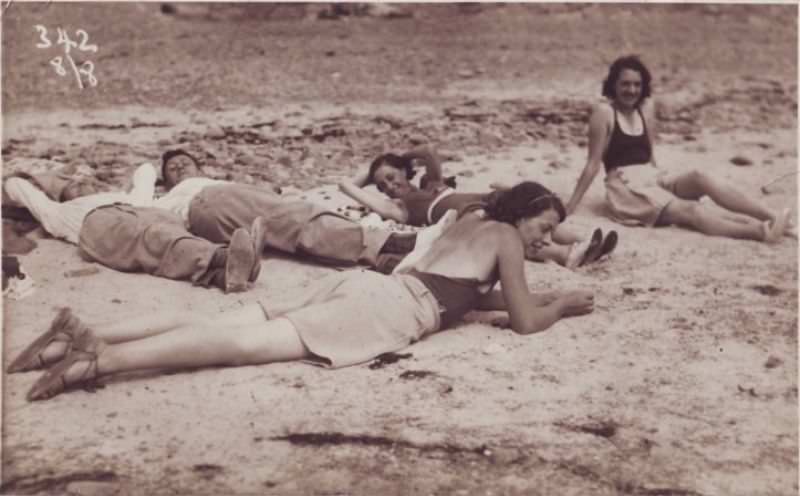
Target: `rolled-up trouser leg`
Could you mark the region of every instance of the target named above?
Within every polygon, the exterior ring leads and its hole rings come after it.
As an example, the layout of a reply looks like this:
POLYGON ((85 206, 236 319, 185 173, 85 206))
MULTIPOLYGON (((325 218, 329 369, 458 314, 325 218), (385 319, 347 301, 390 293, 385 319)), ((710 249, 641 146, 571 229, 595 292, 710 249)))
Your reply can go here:
POLYGON ((298 239, 298 250, 323 260, 327 260, 351 263, 361 263, 374 267, 381 248, 391 234, 389 230, 364 227, 354 221, 334 215, 322 214, 307 222, 301 229, 298 239))
POLYGON ((208 187, 195 196, 190 205, 189 214, 190 232, 215 242, 227 243, 235 229, 241 227, 248 228, 257 216, 264 217, 266 224, 266 246, 291 254, 305 253, 327 263, 347 264, 364 263, 374 266, 379 251, 390 235, 386 230, 366 228, 355 222, 308 201, 282 197, 272 192, 248 185, 229 184, 208 187))
POLYGON ((209 265, 216 250, 221 246, 205 239, 194 236, 186 230, 180 217, 173 213, 160 209, 122 205, 111 205, 98 208, 87 215, 82 225, 79 241, 80 248, 89 259, 116 270, 130 272, 141 272, 176 280, 188 280, 200 285, 209 285, 213 276, 209 270, 209 265))

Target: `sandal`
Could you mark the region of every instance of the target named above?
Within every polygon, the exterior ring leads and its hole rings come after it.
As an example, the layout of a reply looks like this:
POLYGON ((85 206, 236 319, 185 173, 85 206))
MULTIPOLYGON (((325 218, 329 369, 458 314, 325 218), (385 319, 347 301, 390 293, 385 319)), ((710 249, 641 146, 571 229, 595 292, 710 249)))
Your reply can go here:
POLYGON ((72 350, 75 343, 81 336, 87 332, 88 328, 81 323, 79 319, 73 316, 69 307, 60 308, 49 329, 30 344, 7 368, 7 374, 23 372, 45 368, 46 366, 59 360, 68 354, 72 350), (45 358, 43 353, 52 343, 57 341, 65 343, 66 347, 63 355, 45 358))
POLYGON ((82 384, 90 390, 94 390, 94 383, 99 374, 97 361, 100 354, 106 346, 105 342, 95 337, 90 331, 76 339, 74 348, 60 361, 47 370, 34 384, 28 392, 26 396, 29 401, 46 400, 63 392, 71 386, 82 384), (77 378, 67 380, 67 375, 72 368, 79 363, 85 363, 85 368, 77 378))

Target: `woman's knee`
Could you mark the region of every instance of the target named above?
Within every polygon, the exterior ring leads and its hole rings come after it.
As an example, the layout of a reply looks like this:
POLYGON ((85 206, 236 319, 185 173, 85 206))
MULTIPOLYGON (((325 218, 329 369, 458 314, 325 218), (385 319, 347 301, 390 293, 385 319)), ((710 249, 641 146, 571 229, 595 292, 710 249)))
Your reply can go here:
POLYGON ((661 218, 664 224, 674 224, 687 226, 695 226, 698 221, 700 212, 699 208, 700 206, 697 202, 677 199, 671 202, 663 211, 661 218))
POLYGON ((675 181, 673 193, 681 198, 689 200, 697 200, 704 196, 712 183, 712 180, 708 174, 697 170, 692 170, 679 176, 675 181))

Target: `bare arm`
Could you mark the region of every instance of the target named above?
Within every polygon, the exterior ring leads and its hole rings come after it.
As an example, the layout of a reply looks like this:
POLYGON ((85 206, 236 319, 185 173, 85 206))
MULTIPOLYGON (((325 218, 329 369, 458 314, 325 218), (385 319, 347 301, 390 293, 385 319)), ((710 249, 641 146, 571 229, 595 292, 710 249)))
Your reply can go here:
POLYGON ((441 164, 441 160, 432 149, 425 147, 419 147, 408 152, 403 155, 404 158, 423 161, 425 165, 427 179, 429 183, 441 183, 443 180, 443 176, 441 164))
POLYGON ((375 194, 365 190, 353 183, 348 181, 344 181, 339 184, 339 189, 348 196, 371 210, 379 214, 382 218, 394 220, 401 223, 406 223, 408 219, 408 212, 403 203, 398 200, 392 200, 384 196, 375 194))
MULTIPOLYGON (((480 298, 477 304, 476 310, 483 311, 503 311, 508 309, 502 290, 494 290, 480 298)), ((562 294, 555 291, 530 293, 528 301, 531 306, 538 307, 545 306, 555 301, 562 294)))
MULTIPOLYGON (((587 313, 593 310, 593 298, 590 292, 582 291, 571 292, 556 296, 547 294, 538 296, 530 294, 524 275, 523 248, 514 227, 504 225, 498 236, 498 259, 502 289, 502 299, 509 314, 509 320, 512 330, 520 334, 530 334, 545 330, 562 317, 587 313)), ((490 296, 486 303, 498 305, 500 301, 497 296, 490 296)))
POLYGON ((643 102, 641 107, 647 128, 649 141, 651 146, 651 166, 658 167, 656 160, 655 147, 655 143, 658 133, 658 126, 655 109, 655 103, 651 97, 643 102))
POLYGON ((600 105, 596 105, 592 111, 589 124, 589 146, 587 163, 578 181, 571 197, 566 207, 568 214, 573 213, 598 173, 602 163, 602 157, 606 147, 609 138, 608 113, 607 107, 600 105))

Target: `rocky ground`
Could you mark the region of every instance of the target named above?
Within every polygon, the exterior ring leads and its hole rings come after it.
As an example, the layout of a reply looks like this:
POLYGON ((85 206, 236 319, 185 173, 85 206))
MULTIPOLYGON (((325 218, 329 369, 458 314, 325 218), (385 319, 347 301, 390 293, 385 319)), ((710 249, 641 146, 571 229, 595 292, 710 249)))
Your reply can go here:
MULTIPOLYGON (((2 494, 543 494, 732 495, 797 494, 797 241, 787 238, 777 246, 715 238, 673 228, 650 230, 620 227, 605 219, 599 179, 569 224, 577 230, 618 228, 623 240, 610 261, 573 272, 551 265, 527 264, 530 287, 545 289, 586 287, 596 291, 597 309, 592 315, 561 322, 543 334, 524 337, 488 326, 482 316, 407 349, 405 356, 332 372, 296 363, 121 378, 94 393, 78 391, 41 403, 27 404, 23 396, 37 374, 3 375, 2 494)), ((344 200, 327 185, 365 165, 377 153, 425 143, 441 151, 463 190, 484 191, 490 182, 535 178, 567 198, 585 161, 587 109, 597 100, 606 65, 621 53, 640 53, 654 72, 660 124, 659 163, 676 171, 696 167, 733 182, 772 207, 796 206, 797 134, 797 7, 789 5, 401 5, 398 12, 355 10, 344 16, 324 4, 196 4, 11 4, 3 14, 3 171, 59 169, 96 177, 112 188, 123 187, 134 166, 178 145, 191 150, 218 177, 244 174, 251 183, 275 182, 336 206, 344 200), (85 29, 98 53, 72 51, 78 63, 92 60, 99 85, 79 90, 74 77, 57 75, 48 60, 62 52, 55 31, 85 29), (37 24, 47 27, 53 47, 38 48, 37 24)), ((38 248, 21 259, 37 288, 21 300, 4 299, 3 358, 7 361, 48 325, 58 306, 67 305, 93 323, 176 309, 212 313, 285 293, 288 287, 307 284, 330 269, 272 256, 265 259, 259 283, 247 294, 226 295, 144 275, 89 270, 73 246, 37 236, 38 248)))

